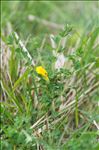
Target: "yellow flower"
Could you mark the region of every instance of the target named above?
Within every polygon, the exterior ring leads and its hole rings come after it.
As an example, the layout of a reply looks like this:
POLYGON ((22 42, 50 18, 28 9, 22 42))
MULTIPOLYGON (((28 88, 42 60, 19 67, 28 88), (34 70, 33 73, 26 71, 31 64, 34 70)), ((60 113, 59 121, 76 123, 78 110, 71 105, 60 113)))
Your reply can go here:
POLYGON ((36 72, 45 78, 45 80, 49 81, 48 74, 46 70, 41 66, 37 66, 39 67, 36 67, 36 72))

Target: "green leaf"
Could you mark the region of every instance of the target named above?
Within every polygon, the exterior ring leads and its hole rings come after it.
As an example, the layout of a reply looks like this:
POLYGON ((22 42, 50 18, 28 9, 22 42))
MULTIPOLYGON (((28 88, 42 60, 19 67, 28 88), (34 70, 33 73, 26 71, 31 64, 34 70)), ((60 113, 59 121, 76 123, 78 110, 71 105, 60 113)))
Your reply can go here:
POLYGON ((61 37, 64 37, 68 35, 72 30, 72 26, 67 24, 64 29, 60 34, 61 37))
POLYGON ((27 69, 19 79, 18 77, 18 80, 14 83, 13 90, 14 91, 24 79, 26 79, 29 74, 32 70, 33 68, 32 67, 28 67, 27 69))

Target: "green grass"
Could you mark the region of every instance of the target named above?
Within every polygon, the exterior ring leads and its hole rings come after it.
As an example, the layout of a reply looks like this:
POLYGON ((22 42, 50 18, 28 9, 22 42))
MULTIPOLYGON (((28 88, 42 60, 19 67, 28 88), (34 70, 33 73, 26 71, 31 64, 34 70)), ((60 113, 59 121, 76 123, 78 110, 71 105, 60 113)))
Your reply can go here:
POLYGON ((2 2, 1 19, 1 56, 2 60, 0 69, 1 71, 1 82, 0 87, 1 107, 1 128, 0 132, 1 138, 1 150, 90 150, 99 150, 99 39, 99 21, 98 16, 99 12, 98 7, 98 2, 84 1, 86 2, 55 2, 45 1, 41 2, 33 1, 26 2, 18 1, 15 2, 9 1, 2 2), (35 69, 38 66, 42 66, 47 70, 49 79, 51 81, 47 82, 42 76, 38 75, 35 69), (60 69, 56 69, 55 64, 58 58, 62 54, 65 58, 65 65, 60 69))

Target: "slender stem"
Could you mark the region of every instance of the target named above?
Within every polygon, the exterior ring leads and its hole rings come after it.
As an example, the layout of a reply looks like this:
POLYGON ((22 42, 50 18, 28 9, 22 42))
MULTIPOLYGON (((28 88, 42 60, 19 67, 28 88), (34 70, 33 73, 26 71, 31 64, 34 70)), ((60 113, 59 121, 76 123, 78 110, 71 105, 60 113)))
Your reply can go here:
POLYGON ((62 39, 61 38, 56 49, 56 52, 58 52, 60 48, 62 39))
POLYGON ((16 150, 16 145, 14 145, 14 150, 16 150))
POLYGON ((76 128, 77 128, 79 123, 78 110, 78 99, 77 88, 76 90, 76 96, 75 101, 76 99, 75 104, 75 118, 76 128))

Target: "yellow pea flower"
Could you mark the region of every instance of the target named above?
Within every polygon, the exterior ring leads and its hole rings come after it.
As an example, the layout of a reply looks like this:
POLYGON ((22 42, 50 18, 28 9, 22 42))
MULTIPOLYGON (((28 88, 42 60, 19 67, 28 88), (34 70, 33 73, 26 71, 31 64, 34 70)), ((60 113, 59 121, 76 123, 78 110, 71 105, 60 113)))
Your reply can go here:
POLYGON ((36 72, 45 78, 45 80, 49 81, 48 74, 46 70, 41 66, 37 66, 39 67, 36 67, 36 72))

